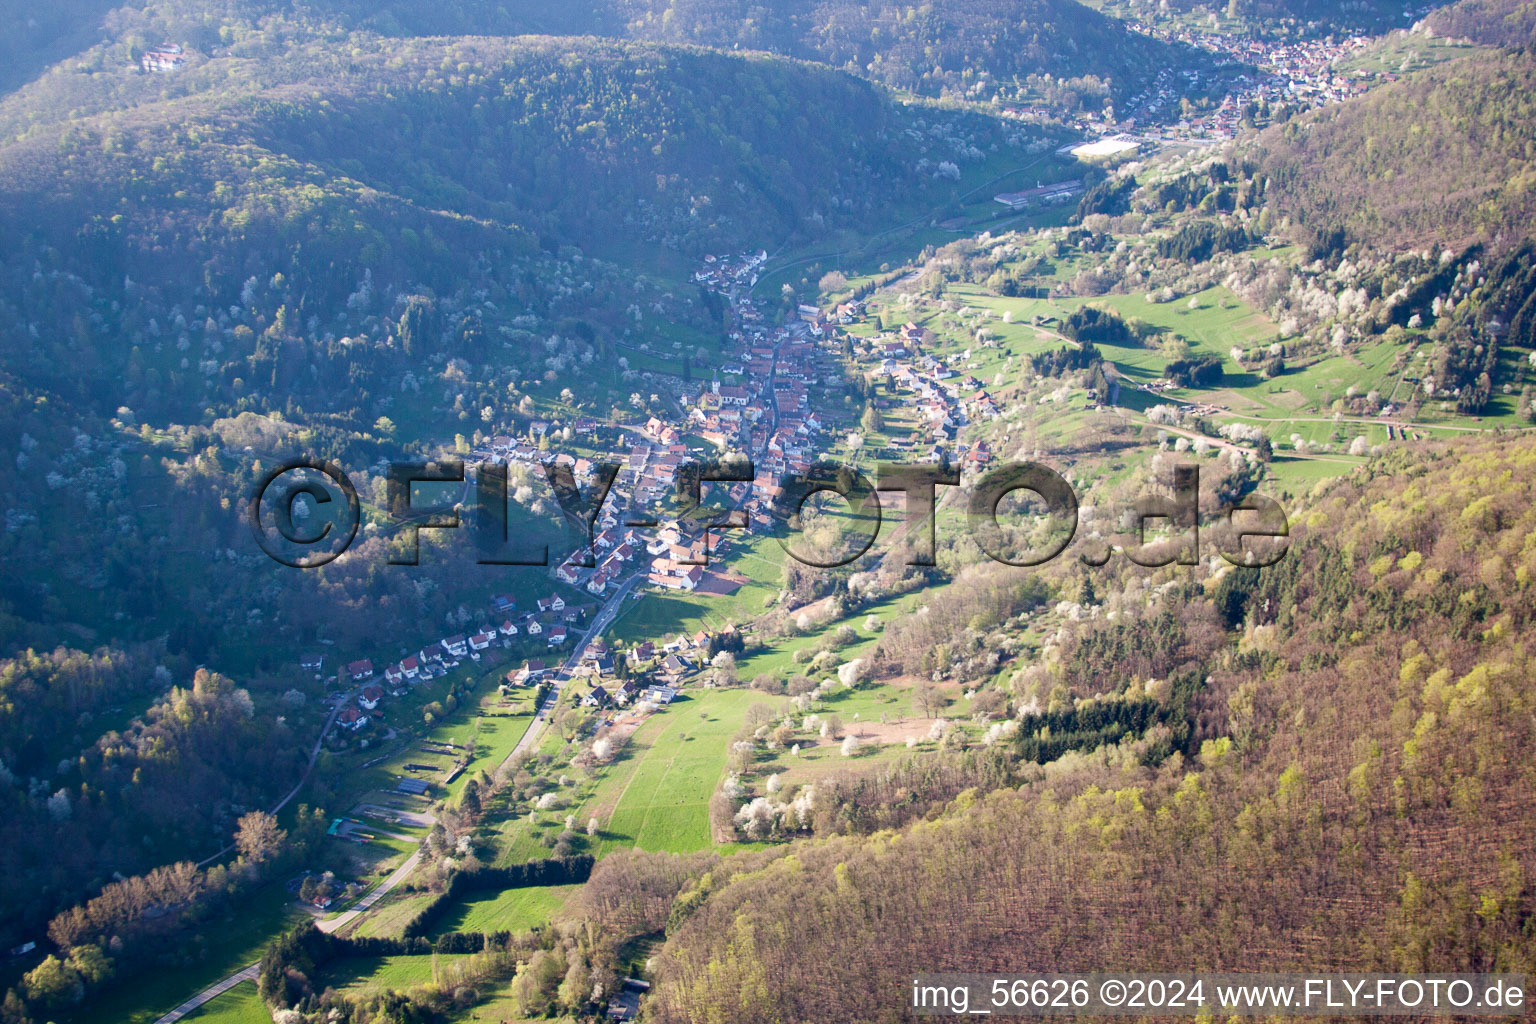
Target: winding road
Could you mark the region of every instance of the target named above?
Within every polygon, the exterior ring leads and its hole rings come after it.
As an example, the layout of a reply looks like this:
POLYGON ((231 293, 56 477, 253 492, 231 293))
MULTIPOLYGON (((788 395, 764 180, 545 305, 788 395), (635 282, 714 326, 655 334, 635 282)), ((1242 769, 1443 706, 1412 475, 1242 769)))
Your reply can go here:
MULTIPOLYGON (((353 692, 349 691, 342 699, 337 700, 325 722, 309 754, 304 773, 291 790, 271 808, 269 813, 275 816, 297 796, 312 774, 324 741, 342 709, 350 705, 353 698, 353 692)), ((230 843, 215 854, 197 863, 197 867, 202 868, 226 855, 235 849, 235 843, 230 843)))
MULTIPOLYGON (((591 641, 598 638, 616 619, 624 601, 639 582, 641 576, 637 573, 611 594, 599 610, 583 638, 560 668, 544 701, 538 709, 523 736, 503 761, 503 766, 536 745, 550 721, 562 688, 591 641)), ((363 917, 386 895, 408 878, 421 862, 423 852, 419 849, 414 852, 380 884, 363 897, 355 906, 333 918, 317 922, 317 927, 328 933, 336 932, 363 917)), ((256 981, 260 962, 252 964, 204 989, 156 1020, 154 1024, 173 1024, 200 1007, 245 981, 256 981)), ((339 712, 350 701, 341 701, 331 713, 312 752, 303 778, 273 809, 274 814, 294 798, 308 780, 318 756, 320 745, 339 712)), ((228 852, 227 848, 203 863, 207 863, 228 852)))
MULTIPOLYGON (((498 771, 536 746, 552 719, 563 690, 590 644, 601 636, 617 620, 625 602, 645 578, 644 566, 639 566, 604 601, 568 657, 554 674, 549 692, 534 713, 526 731, 498 767, 498 771)), ((332 934, 363 918, 386 895, 406 880, 420 864, 424 853, 419 847, 380 884, 370 891, 351 908, 316 925, 323 931, 332 934)), ((247 966, 213 984, 156 1020, 154 1024, 172 1024, 240 983, 257 979, 259 962, 247 966)), ((332 709, 312 747, 304 773, 291 790, 270 811, 275 815, 294 799, 311 777, 322 746, 343 707, 350 706, 354 693, 349 691, 332 709)), ((776 427, 779 412, 773 386, 784 336, 801 334, 803 328, 792 324, 784 332, 775 332, 772 361, 765 385, 771 412, 770 437, 776 427)), ((459 504, 467 504, 473 492, 473 483, 466 478, 459 504)), ((234 850, 233 843, 199 864, 207 865, 234 850)), ((733 307, 741 301, 740 290, 733 289, 728 295, 733 307)))

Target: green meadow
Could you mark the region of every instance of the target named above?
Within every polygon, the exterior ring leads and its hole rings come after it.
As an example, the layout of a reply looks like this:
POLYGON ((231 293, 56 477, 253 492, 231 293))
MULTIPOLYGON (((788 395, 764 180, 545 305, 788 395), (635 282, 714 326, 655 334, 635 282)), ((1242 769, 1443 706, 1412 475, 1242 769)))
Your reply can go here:
POLYGON ((435 954, 348 958, 327 964, 323 971, 320 984, 356 993, 379 992, 390 990, 402 990, 433 982, 437 978, 439 968, 463 958, 457 954, 435 954))
MULTIPOLYGON (((89 1008, 70 1019, 78 1024, 149 1024, 200 990, 258 961, 271 938, 307 918, 280 883, 272 883, 238 905, 229 908, 193 939, 187 953, 193 963, 172 971, 158 971, 136 977, 104 992, 89 1008)), ((231 1001, 238 1004, 241 997, 235 996, 231 1001)))
POLYGON ((259 996, 254 982, 242 982, 181 1019, 198 1024, 271 1024, 271 1013, 259 996))
POLYGON ((488 894, 478 894, 467 899, 442 916, 433 932, 434 936, 451 932, 492 933, 499 931, 519 932, 546 925, 573 895, 580 889, 580 885, 562 885, 556 886, 515 888, 488 894))

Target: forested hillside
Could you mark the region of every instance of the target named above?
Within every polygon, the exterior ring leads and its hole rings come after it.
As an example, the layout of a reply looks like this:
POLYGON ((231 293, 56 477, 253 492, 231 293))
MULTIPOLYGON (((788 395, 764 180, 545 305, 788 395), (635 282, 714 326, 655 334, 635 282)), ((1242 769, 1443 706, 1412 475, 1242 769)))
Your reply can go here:
POLYGON ((1006 131, 981 118, 895 106, 876 89, 845 75, 784 61, 589 40, 373 40, 342 56, 317 42, 297 45, 267 60, 219 57, 176 76, 53 75, 7 100, 5 112, 23 136, 4 148, 7 196, 36 192, 96 214, 106 213, 100 193, 135 173, 145 202, 197 188, 178 205, 195 213, 207 205, 243 223, 225 197, 206 192, 219 181, 269 189, 293 188, 295 176, 325 174, 324 188, 310 181, 311 205, 339 196, 349 205, 404 202, 429 219, 446 211, 473 219, 458 230, 530 228, 554 243, 589 244, 623 226, 629 235, 695 253, 761 237, 866 224, 924 191, 947 194, 921 174, 920 162, 979 161, 1006 131))
POLYGON ((949 95, 985 99, 1017 95, 1021 86, 1039 92, 1043 75, 1063 79, 1097 78, 1120 96, 1141 87, 1163 66, 1206 66, 1204 55, 1126 31, 1119 23, 1075 2, 1064 0, 946 0, 915 7, 890 2, 852 3, 845 0, 796 0, 790 3, 754 3, 707 0, 615 0, 629 32, 635 36, 720 46, 764 49, 828 63, 897 87, 928 95, 949 95))
POLYGON ((1536 44, 1536 4, 1519 0, 1461 0, 1433 12, 1424 19, 1424 29, 1434 34, 1458 39, 1465 38, 1481 44, 1503 47, 1530 47, 1536 44))
POLYGON ((1392 0, 1230 0, 1225 7, 1226 12, 1259 26, 1283 27, 1306 32, 1357 32, 1374 33, 1408 26, 1403 5, 1392 0))
MULTIPOLYGON (((1069 0, 442 0, 75 0, 1 21, 0 314, 0 808, 0 950, 41 943, 13 964, 0 1024, 156 1018, 314 908, 353 915, 334 941, 309 928, 265 957, 258 1013, 362 1021, 601 1015, 629 973, 652 980, 643 1019, 662 1023, 903 1020, 911 974, 935 970, 1536 971, 1536 664, 1535 448, 1519 429, 1536 417, 1536 68, 1527 7, 1465 0, 1430 28, 1507 46, 1400 76, 1386 69, 1462 49, 1397 33, 1377 47, 1323 36, 1403 20, 1390 0, 1232 0, 1221 12, 1115 7, 1138 31, 1069 0), (812 572, 770 538, 787 470, 932 461, 967 475, 1028 458, 1051 464, 1082 500, 1068 518, 1080 546, 1031 571, 986 557, 957 487, 933 515, 933 558, 915 566, 917 504, 849 565, 812 572), (277 564, 251 538, 257 484, 295 457, 336 463, 356 488, 360 525, 349 551, 312 572, 277 564), (746 525, 713 550, 703 508, 628 535, 630 513, 683 492, 693 461, 747 454, 758 471, 713 495, 746 525), (1262 571, 1222 562, 1235 499, 1278 494, 1290 519, 1290 554, 1262 571), (1139 514, 1194 467, 1201 551, 1184 566, 1132 563, 1182 546, 1139 514), (554 567, 484 560, 475 488, 505 473, 508 539, 548 545, 554 567), (464 516, 452 529, 407 530, 387 467, 416 460, 469 470, 407 501, 464 516), (590 487, 610 458, 625 463, 596 538, 577 534, 556 465, 590 487), (1241 22, 1272 34, 1189 50, 1144 33, 1241 22), (1138 135, 1119 157, 1078 163, 1075 142, 1103 131, 1138 135)), ((1040 541, 1055 527, 1010 498, 1002 541, 1040 541)), ((797 528, 822 541, 841 517, 816 513, 797 528)))
MULTIPOLYGON (((56 60, 103 38, 114 40, 116 56, 133 58, 133 51, 173 38, 205 53, 283 25, 283 34, 358 32, 394 37, 446 36, 583 35, 760 50, 822 62, 889 85, 931 96, 1007 98, 1027 93, 1064 100, 1066 83, 1077 82, 1078 99, 1097 107, 1104 89, 1123 95, 1147 84, 1161 66, 1209 67, 1210 60, 1198 50, 1167 44, 1127 30, 1118 22, 1072 0, 989 0, 985 3, 944 1, 915 8, 894 3, 859 4, 838 0, 793 0, 768 4, 731 0, 586 0, 572 4, 543 0, 515 4, 384 2, 279 3, 272 0, 157 0, 127 4, 103 18, 107 4, 85 4, 74 20, 32 27, 20 37, 35 40, 56 60)), ((17 67, 15 86, 46 66, 36 53, 17 67)))
POLYGON ((0 93, 7 92, 30 80, 51 64, 81 51, 98 42, 103 35, 103 17, 117 4, 117 0, 59 0, 53 3, 33 5, 11 4, 0 10, 0 93))
POLYGON ((86 654, 61 649, 43 657, 26 651, 19 659, 0 662, 0 719, 8 733, 0 742, 0 802, 11 828, 0 854, 0 900, 8 908, 3 931, 7 941, 19 941, 64 907, 110 882, 183 857, 190 851, 216 850, 226 843, 241 810, 268 801, 274 785, 298 779, 305 755, 297 738, 282 721, 257 712, 250 693, 206 669, 182 676, 153 661, 154 651, 86 654), (103 687, 117 700, 133 700, 140 694, 161 694, 137 721, 98 735, 91 724, 105 722, 98 695, 93 716, 89 690, 103 687), (14 732, 32 716, 28 702, 53 709, 52 721, 25 740, 14 732))
POLYGON ((1536 205, 1536 63, 1526 51, 1471 56, 1417 73, 1353 101, 1324 108, 1266 131, 1258 142, 1264 154, 1260 174, 1268 177, 1274 210, 1318 235, 1340 230, 1350 239, 1387 251, 1427 246, 1459 248, 1474 241, 1500 241, 1506 247, 1526 234, 1536 205))
MULTIPOLYGON (((12 126, 31 125, 0 148, 0 438, 14 463, 0 541, 2 645, 0 755, 14 784, 1 787, 21 839, 7 847, 10 923, 28 929, 117 871, 131 873, 174 856, 211 853, 227 840, 237 807, 263 806, 298 779, 311 735, 281 723, 306 700, 287 677, 298 648, 321 634, 350 651, 385 633, 457 613, 465 597, 444 560, 413 574, 381 573, 391 541, 368 534, 346 558, 318 573, 290 573, 252 553, 240 509, 266 461, 305 453, 339 461, 376 508, 385 502, 380 460, 439 451, 532 418, 534 396, 604 420, 647 408, 627 364, 664 329, 679 341, 675 373, 720 343, 721 309, 677 270, 699 255, 877 226, 951 202, 963 178, 1000 151, 1027 161, 1045 142, 973 115, 895 103, 877 86, 829 69, 776 58, 591 40, 358 40, 346 49, 280 32, 173 76, 55 73, 5 101, 12 126), (148 710, 199 663, 252 671, 244 714, 227 700, 175 727, 181 712, 148 710), (109 709, 123 735, 100 739, 96 716, 109 709), (123 705, 148 716, 132 727, 123 705), (41 558, 56 571, 27 572, 41 558)), ((552 530, 552 507, 521 485, 519 513, 552 530)))
MULTIPOLYGON (((1532 513, 1527 503, 1536 463, 1527 444, 1507 439, 1382 460, 1367 474, 1336 484, 1304 514, 1289 558, 1270 571, 1233 570, 1204 587, 1175 587, 1143 606, 1118 598, 1120 584, 1095 583, 1099 599, 1118 609, 1118 621, 1084 620, 1069 630, 1045 670, 1079 710, 1137 701, 1195 679, 1187 752, 1163 746, 1164 725, 1092 751, 1014 769, 1021 788, 958 796, 942 817, 897 834, 854 835, 699 866, 673 905, 650 1011, 658 1020, 901 1019, 902 989, 918 971, 1233 970, 1531 971, 1536 927, 1536 867, 1528 840, 1536 821, 1527 795, 1536 785, 1531 661, 1532 513), (1136 670, 1138 648, 1166 666, 1154 681, 1136 670)), ((891 801, 912 800, 913 790, 892 789, 891 801)))
MULTIPOLYGON (((393 421, 443 406, 432 428, 445 441, 481 410, 514 406, 550 372, 596 362, 619 384, 615 346, 657 313, 709 342, 718 339, 719 311, 667 279, 679 256, 815 236, 840 228, 870 227, 950 201, 962 173, 1001 149, 1025 158, 1043 142, 975 117, 893 104, 870 84, 815 66, 649 46, 548 41, 382 42, 343 58, 310 48, 264 65, 230 59, 178 79, 189 97, 99 97, 108 112, 36 128, 0 150, 5 325, 0 342, 14 384, 0 399, 2 435, 24 461, 56 472, 52 485, 39 472, 14 494, 8 543, 36 544, 48 488, 86 484, 109 509, 139 493, 141 507, 171 508, 166 492, 208 484, 215 505, 232 489, 209 443, 291 448, 293 442, 351 465, 371 465, 382 443, 430 440, 394 431, 393 421), (142 445, 154 437, 194 457, 167 474, 142 445), (442 372, 456 388, 444 397, 422 386, 442 372), (659 268, 654 281, 612 262, 659 268)), ((80 572, 123 582, 140 574, 114 537, 101 545, 107 563, 80 572)), ((8 575, 8 595, 18 608, 37 608, 24 576, 8 575)), ((600 415, 610 412, 609 392, 582 396, 600 415)), ((100 515, 81 515, 80 529, 99 532, 100 515)))

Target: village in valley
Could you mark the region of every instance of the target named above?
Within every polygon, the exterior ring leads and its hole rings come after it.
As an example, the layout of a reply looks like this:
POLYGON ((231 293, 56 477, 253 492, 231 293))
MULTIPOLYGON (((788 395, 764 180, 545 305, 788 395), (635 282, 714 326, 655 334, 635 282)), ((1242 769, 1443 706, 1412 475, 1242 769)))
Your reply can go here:
MULTIPOLYGON (((746 586, 756 602, 765 582, 744 574, 742 561, 773 547, 774 508, 784 477, 832 460, 867 465, 869 459, 947 462, 973 476, 992 462, 992 446, 969 429, 1000 417, 1000 402, 985 382, 935 352, 937 336, 913 321, 884 326, 857 296, 776 316, 751 293, 766 257, 760 252, 708 258, 694 280, 725 298, 731 315, 726 352, 704 381, 653 373, 647 381, 675 402, 676 414, 618 426, 589 419, 534 421, 523 435, 492 434, 464 456, 469 464, 523 466, 536 478, 563 470, 584 494, 599 494, 605 473, 612 483, 589 522, 572 524, 589 542, 551 555, 548 567, 524 569, 517 593, 497 593, 458 631, 349 653, 316 648, 297 660, 301 673, 331 682, 324 748, 355 767, 348 805, 331 823, 332 838, 358 846, 358 874, 376 862, 392 869, 404 840, 457 821, 462 832, 466 799, 476 806, 507 780, 583 770, 587 797, 567 793, 550 808, 580 806, 578 814, 531 815, 498 843, 498 858, 533 857, 559 838, 559 850, 655 843, 645 819, 628 830, 602 779, 628 745, 656 732, 646 723, 686 708, 751 701, 753 690, 717 688, 737 682, 738 657, 777 660, 772 639, 754 635, 761 607, 732 600, 746 586), (679 477, 704 460, 719 460, 733 479, 703 483, 695 508, 679 492, 679 477), (635 625, 670 596, 693 603, 703 617, 653 629, 635 625), (867 423, 870 407, 900 409, 903 425, 867 423), (539 439, 575 438, 574 453, 539 439)), ((391 907, 412 902, 408 874, 393 874, 360 901, 362 887, 301 875, 288 888, 326 928, 356 929, 360 913, 388 921, 391 907)), ((881 694, 878 714, 845 735, 839 725, 828 750, 927 735, 937 727, 931 709, 914 719, 894 694, 881 694)), ((813 713, 794 748, 810 758, 828 735, 813 713)), ((690 800, 699 814, 718 782, 706 767, 690 800)), ((662 845, 721 840, 719 818, 701 835, 668 835, 662 845)), ((794 700, 811 711, 830 693, 825 684, 794 700)), ((849 665, 867 641, 846 650, 849 665)))
MULTIPOLYGON (((694 284, 719 296, 727 313, 724 346, 704 376, 647 369, 637 375, 653 393, 645 418, 533 417, 517 432, 492 432, 459 453, 470 467, 508 467, 535 481, 565 476, 590 505, 565 519, 575 543, 551 552, 546 567, 522 567, 518 591, 493 594, 452 632, 349 652, 315 651, 300 659, 301 671, 333 681, 324 746, 360 773, 333 835, 388 855, 388 829, 438 829, 446 819, 465 837, 478 819, 462 812, 510 784, 534 809, 480 822, 496 864, 576 850, 696 848, 760 835, 753 809, 763 802, 711 753, 690 767, 687 788, 664 785, 635 805, 630 781, 653 771, 649 750, 706 735, 725 745, 750 701, 786 694, 805 720, 766 748, 805 787, 831 766, 824 756, 971 733, 930 694, 915 708, 911 684, 881 684, 855 699, 847 723, 823 704, 859 680, 884 620, 820 610, 827 603, 801 595, 796 627, 762 626, 786 596, 777 584, 785 556, 774 537, 783 478, 828 464, 870 469, 882 462, 941 463, 973 482, 1019 441, 1019 410, 1029 404, 1048 414, 1026 431, 1127 430, 1137 421, 1156 429, 1159 450, 1223 455, 1250 472, 1256 453, 1208 424, 1191 432, 1179 418, 1232 414, 1150 368, 1167 358, 1129 349, 1126 363, 1104 362, 1101 386, 1074 384, 1029 370, 1034 355, 1090 348, 1063 333, 1062 311, 1081 303, 1057 272, 1020 298, 1000 300, 973 285, 954 285, 941 300, 927 295, 923 264, 820 291, 821 304, 767 301, 755 289, 766 272, 766 252, 708 256, 692 275, 694 284), (708 481, 691 476, 703 462, 724 470, 708 481), (737 817, 713 807, 723 793, 737 817), (1135 398, 1119 408, 1122 383, 1135 398), (817 684, 811 671, 836 673, 817 684)), ((994 196, 1006 216, 1053 220, 1085 191, 1081 176, 994 196)), ((1060 168, 1144 153, 1145 140, 1123 135, 1061 147, 1060 168)), ((1214 336, 1271 339, 1277 328, 1261 315, 1227 299, 1214 336)), ((1066 256, 1067 228, 1048 228, 1006 241, 1011 260, 1040 264, 1024 243, 1066 256)), ((1178 321, 1204 300, 1164 307, 1149 298, 1139 310, 1178 321)), ((1293 457, 1354 464, 1307 440, 1293 457)), ((369 894, 386 909, 413 897, 389 894, 395 876, 369 894)), ((895 608, 888 599, 866 597, 853 608, 895 608)), ((316 905, 350 928, 347 908, 316 905)))
MULTIPOLYGON (((830 310, 803 304, 787 324, 773 325, 749 293, 767 254, 709 257, 694 279, 731 300, 731 349, 707 383, 657 377, 652 382, 668 387, 683 413, 669 422, 653 416, 640 425, 615 428, 584 418, 570 424, 576 436, 596 445, 614 444, 612 486, 590 526, 591 540, 555 562, 548 576, 557 587, 525 608, 508 594, 494 596, 474 630, 426 640, 421 648, 383 663, 375 654, 329 666, 324 653, 305 654, 298 667, 319 677, 329 672, 335 677, 333 746, 391 733, 388 706, 421 685, 488 658, 509 664, 499 688, 537 690, 536 706, 554 703, 564 685, 578 679, 588 686, 579 704, 605 713, 638 706, 646 714, 669 705, 683 684, 722 649, 741 648, 736 626, 641 639, 618 658, 592 627, 647 591, 729 596, 747 580, 726 566, 739 540, 768 531, 784 474, 807 472, 821 457, 829 436, 821 416, 844 386, 843 329, 863 318, 863 303, 853 299, 830 310), (749 479, 704 485, 723 492, 714 504, 727 512, 723 520, 668 515, 680 472, 687 463, 724 454, 748 459, 754 471, 749 479)), ((920 347, 933 333, 906 323, 880 347, 879 373, 898 381, 922 419, 922 430, 893 442, 891 452, 931 458, 956 456, 980 469, 989 457, 986 446, 957 445, 961 429, 972 417, 996 417, 998 409, 979 379, 955 373, 920 347)), ((495 435, 469 453, 470 464, 509 464, 566 469, 582 489, 591 487, 604 456, 575 456, 508 435, 495 435)), ((535 420, 530 436, 551 436, 566 424, 535 420)), ((400 779, 401 791, 422 796, 428 791, 415 777, 400 779)), ((593 720, 592 731, 615 724, 610 718, 593 720)), ((441 780, 450 784, 457 776, 450 766, 441 780)))
MULTIPOLYGON (((328 795, 329 837, 345 855, 346 870, 301 872, 284 887, 284 910, 346 937, 398 937, 441 902, 446 879, 465 866, 498 868, 634 849, 686 852, 809 833, 817 786, 856 759, 894 759, 909 750, 991 744, 1012 735, 997 692, 977 685, 1037 656, 1064 622, 1101 614, 1091 599, 1031 605, 1012 617, 1019 641, 962 682, 943 643, 885 679, 869 674, 888 622, 929 611, 916 573, 863 571, 839 589, 800 585, 780 541, 786 478, 829 466, 872 472, 878 463, 940 464, 971 484, 999 462, 1056 444, 1064 473, 1084 467, 1112 482, 1136 477, 1119 450, 1136 446, 1212 460, 1235 479, 1274 473, 1259 457, 1285 418, 1328 405, 1332 422, 1298 417, 1281 483, 1292 486, 1353 468, 1375 444, 1410 439, 1390 399, 1417 382, 1399 364, 1363 367, 1335 353, 1311 353, 1305 393, 1264 381, 1202 393, 1167 370, 1193 355, 1237 371, 1275 359, 1289 336, 1267 311, 1216 278, 1174 288, 1150 285, 1156 238, 1142 238, 1146 287, 1082 288, 1075 282, 1123 255, 1133 230, 1071 214, 1086 192, 1163 151, 1192 163, 1256 123, 1355 96, 1393 73, 1348 66, 1371 42, 1362 37, 1278 41, 1135 23, 1137 31, 1202 48, 1256 71, 1234 75, 1220 105, 1168 115, 1173 100, 1201 83, 1196 72, 1167 69, 1133 102, 1073 119, 1074 139, 1047 149, 1010 185, 983 186, 964 215, 918 228, 924 240, 895 267, 869 260, 853 281, 839 271, 789 284, 785 261, 762 250, 705 256, 688 281, 721 309, 721 347, 706 360, 654 358, 648 342, 619 343, 631 409, 531 404, 440 453, 464 461, 466 475, 501 470, 544 492, 575 491, 577 504, 552 503, 568 541, 488 595, 473 589, 446 625, 344 647, 323 638, 294 659, 299 674, 324 686, 324 723, 315 753, 340 781, 328 795), (1104 299, 1102 315, 1138 337, 1094 342, 1064 324, 1093 299, 1104 299), (1389 401, 1348 423, 1331 397, 1353 373, 1389 401), (1006 291, 958 270, 972 257, 1009 279, 1006 291)), ((576 885, 513 889, 464 902, 427 937, 544 927, 576 885)), ((603 1005, 609 1019, 633 1019, 644 983, 630 978, 603 1005)), ((144 73, 177 71, 192 55, 170 43, 142 55, 144 73)), ((468 483, 437 508, 461 513, 475 498, 468 483)), ((1092 506, 1083 508, 1084 533, 1099 539, 1092 506)), ((1045 112, 1020 107, 1003 113, 1029 121, 1045 112)))
POLYGON ((1485 1010, 1536 965, 1536 730, 1531 648, 1536 512, 1536 4, 1525 0, 1134 0, 311 2, 74 0, 20 6, 0 44, 0 435, 6 447, 0 549, 0 788, 10 828, 0 851, 0 1024, 818 1024, 1029 1011, 1031 985, 916 981, 1088 964, 1142 978, 1168 962, 1206 972, 1308 969, 1487 979, 1485 1010))

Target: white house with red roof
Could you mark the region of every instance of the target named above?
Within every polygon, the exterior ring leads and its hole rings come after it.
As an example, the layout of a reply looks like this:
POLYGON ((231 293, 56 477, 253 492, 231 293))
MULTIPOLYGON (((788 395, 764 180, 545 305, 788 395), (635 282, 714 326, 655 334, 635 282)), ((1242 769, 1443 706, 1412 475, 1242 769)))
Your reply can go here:
POLYGON ((686 571, 665 573, 653 571, 648 574, 649 581, 666 589, 693 591, 703 579, 703 570, 701 566, 694 565, 687 568, 686 571))
POLYGON ((516 685, 527 685, 538 681, 547 672, 547 667, 542 660, 530 660, 521 668, 513 672, 508 673, 508 679, 516 685))

